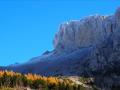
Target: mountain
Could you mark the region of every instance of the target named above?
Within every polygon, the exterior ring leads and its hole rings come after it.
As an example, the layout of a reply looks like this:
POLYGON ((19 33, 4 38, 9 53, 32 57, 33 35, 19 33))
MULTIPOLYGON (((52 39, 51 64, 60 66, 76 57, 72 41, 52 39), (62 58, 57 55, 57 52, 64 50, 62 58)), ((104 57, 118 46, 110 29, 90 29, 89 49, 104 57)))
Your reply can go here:
MULTIPOLYGON (((109 16, 95 15, 83 18, 84 19, 79 20, 75 20, 64 23, 60 25, 60 29, 59 30, 56 34, 54 40, 53 39, 54 50, 50 52, 48 51, 46 51, 43 55, 36 57, 25 63, 21 64, 12 65, 5 67, 6 69, 24 73, 28 73, 28 72, 41 74, 42 75, 79 75, 83 74, 86 70, 90 70, 94 72, 95 71, 99 69, 100 70, 104 70, 104 69, 109 63, 113 66, 113 62, 118 64, 119 62, 119 58, 120 50, 119 52, 120 43, 120 39, 119 41, 120 35, 120 8, 118 8, 115 13, 115 14, 109 16)), ((111 68, 112 68, 112 66, 108 67, 111 68)))
MULTIPOLYGON (((87 58, 91 59, 87 61, 91 62, 93 70, 97 63, 97 58, 99 57, 101 61, 105 62, 107 58, 113 57, 114 56, 110 54, 115 54, 119 49, 119 40, 120 20, 120 8, 118 8, 115 13, 114 15, 108 16, 96 15, 87 17, 80 20, 76 20, 68 22, 61 24, 58 33, 56 33, 53 43, 55 49, 52 51, 51 52, 47 51, 42 55, 34 58, 27 62, 23 64, 19 64, 13 65, 8 66, 8 68, 12 68, 16 71, 25 72, 23 73, 30 72, 44 74, 50 72, 51 75, 58 74, 54 71, 61 71, 60 73, 64 75, 70 75, 75 73, 70 73, 70 72, 74 72, 73 68, 77 67, 76 63, 77 65, 78 63, 78 70, 80 66, 81 67, 80 63, 86 62, 86 60, 86 58, 89 59, 87 58), (106 55, 106 59, 102 56, 99 55, 106 55), (112 50, 115 49, 114 51, 112 50)), ((76 75, 77 74, 76 72, 76 68, 75 71, 76 75)), ((82 71, 78 72, 79 73, 82 71)))
POLYGON ((25 63, 5 67, 5 69, 12 70, 17 72, 26 73, 35 73, 47 76, 55 75, 74 76, 81 76, 94 77, 95 79, 96 84, 102 87, 106 84, 110 87, 116 86, 116 87, 120 85, 120 70, 119 72, 120 66, 120 8, 118 8, 115 13, 115 14, 107 16, 97 15, 86 17, 80 20, 75 20, 64 23, 60 25, 60 28, 58 32, 57 32, 53 41, 54 49, 53 51, 46 51, 43 55, 36 57, 25 63), (102 79, 102 83, 100 83, 101 81, 102 79))

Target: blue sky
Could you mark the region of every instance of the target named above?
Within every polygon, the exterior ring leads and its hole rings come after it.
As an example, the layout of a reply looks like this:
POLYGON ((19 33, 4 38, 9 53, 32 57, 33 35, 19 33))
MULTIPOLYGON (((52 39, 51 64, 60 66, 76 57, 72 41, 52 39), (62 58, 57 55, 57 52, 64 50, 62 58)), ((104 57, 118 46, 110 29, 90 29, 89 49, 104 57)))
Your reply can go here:
POLYGON ((58 30, 60 23, 71 20, 78 19, 90 15, 99 14, 106 15, 114 13, 116 9, 120 4, 120 1, 114 0, 65 0, 53 0, 49 1, 45 0, 40 1, 36 0, 25 0, 21 1, 9 0, 0 0, 0 66, 12 64, 17 62, 22 63, 28 61, 30 58, 35 57, 41 55, 44 51, 48 50, 52 50, 53 48, 52 42, 54 35, 58 30))

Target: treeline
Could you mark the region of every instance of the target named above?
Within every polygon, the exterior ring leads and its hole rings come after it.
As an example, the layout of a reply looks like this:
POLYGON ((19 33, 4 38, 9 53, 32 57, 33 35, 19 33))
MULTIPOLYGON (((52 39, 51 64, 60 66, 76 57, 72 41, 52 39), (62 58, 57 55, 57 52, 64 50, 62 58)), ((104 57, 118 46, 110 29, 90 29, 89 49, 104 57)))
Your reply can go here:
POLYGON ((71 80, 67 79, 64 79, 56 77, 45 77, 34 74, 23 74, 17 73, 10 71, 0 71, 0 87, 8 87, 12 88, 17 87, 28 87, 33 89, 42 90, 84 90, 84 88, 82 86, 74 84, 71 80))

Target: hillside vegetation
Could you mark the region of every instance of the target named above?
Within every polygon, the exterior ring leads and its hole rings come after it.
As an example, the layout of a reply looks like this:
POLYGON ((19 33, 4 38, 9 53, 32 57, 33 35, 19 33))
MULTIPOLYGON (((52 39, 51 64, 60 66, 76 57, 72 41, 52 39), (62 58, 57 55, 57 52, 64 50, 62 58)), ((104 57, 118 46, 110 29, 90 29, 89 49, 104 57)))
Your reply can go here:
POLYGON ((27 90, 27 88, 29 88, 37 90, 86 90, 86 88, 79 84, 76 84, 73 80, 63 77, 65 78, 61 77, 46 77, 34 74, 26 74, 16 73, 12 71, 0 71, 0 88, 1 88, 0 90, 27 90))

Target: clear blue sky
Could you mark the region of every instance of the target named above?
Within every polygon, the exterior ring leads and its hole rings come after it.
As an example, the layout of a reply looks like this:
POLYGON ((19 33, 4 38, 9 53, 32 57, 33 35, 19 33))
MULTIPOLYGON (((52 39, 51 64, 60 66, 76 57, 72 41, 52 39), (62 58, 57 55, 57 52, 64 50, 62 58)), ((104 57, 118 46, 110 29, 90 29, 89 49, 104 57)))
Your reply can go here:
POLYGON ((54 35, 58 30, 58 28, 59 24, 65 21, 73 20, 75 19, 79 19, 86 16, 94 14, 99 14, 106 15, 114 13, 115 9, 120 5, 120 1, 118 0, 69 0, 48 0, 50 1, 44 0, 37 0, 39 1, 31 0, 26 0, 20 1, 10 0, 4 1, 6 0, 0 0, 0 65, 7 65, 12 64, 16 62, 22 63, 28 61, 30 58, 41 55, 44 51, 53 49, 52 42, 54 35))

